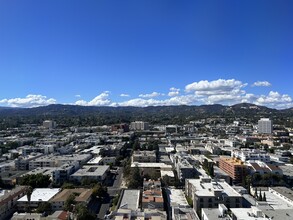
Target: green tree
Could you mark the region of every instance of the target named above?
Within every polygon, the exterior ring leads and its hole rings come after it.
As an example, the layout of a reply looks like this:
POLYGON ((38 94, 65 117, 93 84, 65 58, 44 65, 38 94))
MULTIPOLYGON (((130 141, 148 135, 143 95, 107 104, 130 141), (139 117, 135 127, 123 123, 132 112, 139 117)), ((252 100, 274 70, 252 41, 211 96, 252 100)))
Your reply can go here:
POLYGON ((142 177, 140 173, 140 171, 138 167, 139 166, 136 166, 131 170, 130 177, 128 185, 128 188, 135 189, 140 188, 142 185, 142 177))
POLYGON ((75 199, 76 196, 74 194, 70 194, 65 201, 63 209, 66 211, 72 211, 73 209, 73 205, 74 205, 76 204, 75 199))
POLYGON ((136 150, 140 149, 140 144, 138 139, 135 139, 133 145, 133 150, 136 150))
POLYGON ((258 196, 257 192, 257 188, 255 187, 254 197, 257 198, 258 196))
POLYGON ((263 201, 261 189, 260 190, 258 198, 259 201, 263 201))
POLYGON ((263 197, 263 201, 266 201, 266 195, 264 191, 263 197))
POLYGON ((89 211, 87 207, 83 204, 80 203, 75 206, 75 214, 77 218, 77 220, 95 220, 96 218, 96 217, 93 213, 89 211))
POLYGON ((28 212, 31 213, 30 208, 31 196, 33 192, 33 189, 30 185, 28 188, 27 186, 26 193, 26 194, 28 202, 28 212))
POLYGON ((171 185, 171 180, 169 176, 168 175, 164 175, 161 180, 162 184, 162 186, 167 187, 171 185))
POLYGON ((63 189, 74 189, 75 187, 76 186, 72 183, 64 182, 62 186, 60 187, 63 189))
POLYGON ((190 207, 193 207, 193 202, 192 198, 186 196, 186 199, 190 207))
POLYGON ((96 184, 93 188, 93 190, 92 194, 94 197, 98 197, 101 198, 106 196, 107 194, 107 187, 104 186, 100 183, 96 184))
POLYGON ((47 202, 43 202, 41 203, 40 203, 37 209, 38 214, 39 213, 42 213, 47 212, 45 213, 50 213, 52 212, 52 208, 51 203, 47 202))
POLYGON ((19 185, 25 185, 29 186, 33 188, 47 188, 49 185, 51 181, 50 180, 50 176, 48 175, 44 175, 40 173, 38 174, 32 174, 23 176, 19 181, 19 185))

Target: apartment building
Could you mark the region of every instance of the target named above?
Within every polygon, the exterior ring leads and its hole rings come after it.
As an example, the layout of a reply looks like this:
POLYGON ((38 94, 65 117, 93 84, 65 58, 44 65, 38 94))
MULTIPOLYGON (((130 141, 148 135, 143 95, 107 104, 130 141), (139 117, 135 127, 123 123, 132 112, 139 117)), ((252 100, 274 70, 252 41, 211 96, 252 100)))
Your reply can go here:
POLYGON ((241 183, 243 178, 245 178, 246 174, 246 167, 244 163, 244 162, 239 159, 230 157, 220 157, 219 164, 219 168, 229 175, 231 178, 233 183, 241 183))
POLYGON ((24 186, 17 186, 17 187, 10 191, 6 191, 6 190, 0 192, 0 219, 5 219, 9 216, 13 214, 17 209, 17 200, 23 196, 24 196, 26 191, 26 187, 24 186))
POLYGON ((257 130, 259 134, 271 134, 273 129, 272 125, 273 127, 272 121, 268 118, 261 118, 258 122, 258 130, 257 130))
POLYGON ((15 165, 15 169, 18 170, 29 170, 29 164, 32 160, 36 160, 36 159, 41 157, 44 154, 38 153, 33 153, 27 156, 20 156, 14 161, 15 165))
MULTIPOLYGON (((152 174, 153 174, 153 172, 159 173, 161 176, 161 171, 172 171, 172 165, 168 165, 164 163, 142 163, 134 162, 131 164, 131 168, 135 168, 137 166, 140 170, 140 171, 143 175, 152 174)), ((168 176, 168 173, 164 173, 167 174, 168 176)))
POLYGON ((80 182, 84 179, 95 180, 99 182, 100 182, 104 181, 106 177, 108 172, 110 171, 110 167, 108 166, 85 166, 83 167, 74 173, 70 176, 70 179, 74 181, 80 182))
POLYGON ((218 204, 225 204, 229 208, 238 208, 242 207, 242 196, 236 191, 226 182, 223 180, 215 180, 208 177, 202 177, 199 179, 187 179, 185 185, 185 193, 188 197, 192 198, 195 211, 198 212, 203 208, 214 208, 218 207, 218 204))
POLYGON ((153 209, 164 210, 164 201, 161 188, 161 184, 160 180, 144 180, 143 184, 142 203, 142 208, 145 209, 153 209))
POLYGON ((51 155, 43 156, 39 158, 34 159, 30 161, 29 162, 29 170, 31 170, 35 169, 39 167, 58 167, 63 165, 64 164, 76 164, 76 162, 80 165, 84 164, 92 158, 91 154, 73 154, 69 155, 51 155))
POLYGON ((268 163, 272 160, 270 160, 270 155, 265 152, 267 151, 263 151, 258 149, 250 149, 244 148, 246 149, 242 149, 238 150, 238 149, 232 151, 231 153, 231 157, 234 157, 239 159, 244 162, 250 160, 256 160, 268 163))
POLYGON ((143 131, 141 130, 149 130, 149 124, 148 122, 138 121, 134 121, 136 122, 131 122, 130 125, 130 129, 133 130, 139 131, 139 130, 143 131))
POLYGON ((169 215, 172 220, 188 219, 197 220, 199 219, 197 215, 194 210, 189 205, 187 201, 183 191, 180 189, 166 188, 167 199, 170 206, 169 211, 169 215))
POLYGON ((182 160, 176 164, 176 170, 178 175, 178 179, 180 179, 180 181, 185 181, 185 179, 189 178, 193 178, 195 177, 197 172, 195 168, 185 159, 183 160, 182 160))
POLYGON ((76 204, 77 204, 81 203, 87 206, 91 199, 92 191, 91 189, 77 188, 75 189, 65 189, 63 190, 55 196, 49 201, 51 203, 52 209, 53 211, 62 210, 68 197, 72 194, 76 195, 74 200, 76 204))
POLYGON ((30 208, 33 209, 38 208, 39 204, 43 202, 47 202, 57 194, 61 190, 58 188, 37 188, 35 189, 34 189, 31 195, 31 199, 29 203, 26 195, 25 195, 17 200, 17 206, 19 211, 25 211, 30 204, 30 208))
POLYGON ((147 163, 156 162, 156 151, 134 151, 132 157, 132 161, 134 162, 147 163))

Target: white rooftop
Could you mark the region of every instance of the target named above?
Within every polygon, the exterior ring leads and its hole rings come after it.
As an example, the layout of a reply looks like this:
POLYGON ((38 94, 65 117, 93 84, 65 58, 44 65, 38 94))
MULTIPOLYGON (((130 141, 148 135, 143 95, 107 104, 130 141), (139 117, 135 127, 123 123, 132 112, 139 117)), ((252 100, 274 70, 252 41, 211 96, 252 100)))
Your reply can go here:
MULTIPOLYGON (((54 189, 46 188, 37 188, 33 190, 31 197, 31 202, 46 201, 48 201, 60 191, 60 188, 52 188, 54 189)), ((28 202, 26 194, 25 196, 21 197, 18 201, 24 202, 28 202)))
POLYGON ((122 200, 120 204, 120 209, 124 209, 137 210, 139 206, 140 192, 140 190, 124 190, 124 192, 122 200))
POLYGON ((70 176, 101 176, 105 174, 108 171, 109 167, 110 166, 104 165, 97 165, 93 166, 84 166, 73 174, 70 176))
POLYGON ((187 201, 184 193, 183 190, 179 189, 175 189, 169 188, 168 187, 167 192, 170 202, 170 206, 176 206, 185 207, 189 207, 189 205, 187 201))
POLYGON ((199 179, 189 179, 190 183, 195 186, 196 191, 195 192, 196 195, 199 196, 203 197, 207 196, 212 197, 214 196, 214 191, 221 191, 226 194, 230 197, 241 197, 241 195, 231 187, 228 183, 223 180, 214 181, 208 177, 203 177, 199 179))
POLYGON ((99 163, 102 159, 102 157, 100 156, 93 158, 86 163, 89 164, 99 164, 99 163))
POLYGON ((131 165, 131 167, 135 167, 138 166, 138 168, 155 168, 159 167, 164 169, 168 169, 172 170, 172 165, 168 165, 164 163, 145 163, 133 162, 131 165))
POLYGON ((172 171, 161 170, 160 173, 161 171, 161 177, 162 177, 166 175, 170 177, 174 177, 174 172, 172 171))
POLYGON ((258 219, 265 220, 269 220, 269 218, 266 218, 264 214, 261 210, 254 206, 250 207, 252 208, 231 208, 232 213, 236 216, 236 219, 254 220, 258 219), (257 218, 257 213, 259 213, 259 215, 257 218))
POLYGON ((285 200, 286 199, 280 197, 274 193, 269 191, 264 191, 266 196, 266 201, 268 205, 262 205, 260 202, 258 207, 261 209, 271 209, 275 210, 284 209, 293 209, 293 205, 289 202, 285 200))

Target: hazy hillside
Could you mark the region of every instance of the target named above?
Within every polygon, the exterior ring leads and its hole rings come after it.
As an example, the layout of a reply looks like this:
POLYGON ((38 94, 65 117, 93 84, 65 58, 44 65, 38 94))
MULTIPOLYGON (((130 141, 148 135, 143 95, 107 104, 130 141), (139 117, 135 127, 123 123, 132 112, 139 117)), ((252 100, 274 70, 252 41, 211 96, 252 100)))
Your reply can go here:
POLYGON ((272 109, 247 103, 243 103, 231 106, 215 105, 189 106, 163 106, 141 107, 99 107, 87 106, 65 105, 54 105, 32 108, 14 108, 0 107, 0 117, 2 128, 8 126, 17 126, 24 123, 40 123, 46 119, 51 119, 55 120, 62 125, 101 125, 106 124, 128 122, 136 120, 144 120, 153 123, 170 124, 175 123, 180 124, 188 122, 192 120, 209 117, 224 117, 232 120, 235 118, 242 118, 246 117, 253 121, 255 121, 261 117, 270 117, 275 119, 287 117, 292 117, 293 113, 293 109, 280 110, 272 109))

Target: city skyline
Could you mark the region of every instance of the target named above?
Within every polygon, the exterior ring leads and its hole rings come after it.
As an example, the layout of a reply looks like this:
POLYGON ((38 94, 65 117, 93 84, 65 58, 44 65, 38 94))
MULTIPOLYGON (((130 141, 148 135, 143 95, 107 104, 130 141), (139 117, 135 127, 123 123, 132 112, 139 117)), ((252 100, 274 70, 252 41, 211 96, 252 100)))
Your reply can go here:
POLYGON ((86 1, 0 1, 0 8, 0 106, 21 107, 32 107, 53 104, 73 104, 89 106, 136 106, 220 104, 229 105, 244 102, 280 109, 293 107, 293 91, 291 87, 293 64, 293 14, 289 12, 293 7, 292 1, 247 1, 243 2, 227 1, 212 1, 208 2, 192 1, 177 2, 173 1, 86 1))

